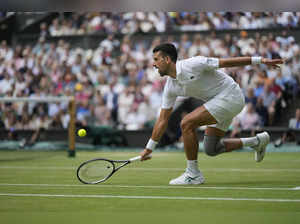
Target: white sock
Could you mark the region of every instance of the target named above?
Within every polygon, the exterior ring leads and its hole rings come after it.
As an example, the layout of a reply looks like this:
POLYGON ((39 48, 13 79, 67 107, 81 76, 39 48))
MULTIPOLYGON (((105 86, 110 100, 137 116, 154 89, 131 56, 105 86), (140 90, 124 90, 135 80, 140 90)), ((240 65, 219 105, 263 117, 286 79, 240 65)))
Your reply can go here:
POLYGON ((187 160, 187 167, 188 171, 190 171, 192 173, 198 173, 200 172, 198 167, 198 163, 197 160, 187 160))
POLYGON ((248 138, 240 138, 242 142, 244 147, 251 147, 255 146, 259 144, 259 141, 257 137, 250 137, 248 138))

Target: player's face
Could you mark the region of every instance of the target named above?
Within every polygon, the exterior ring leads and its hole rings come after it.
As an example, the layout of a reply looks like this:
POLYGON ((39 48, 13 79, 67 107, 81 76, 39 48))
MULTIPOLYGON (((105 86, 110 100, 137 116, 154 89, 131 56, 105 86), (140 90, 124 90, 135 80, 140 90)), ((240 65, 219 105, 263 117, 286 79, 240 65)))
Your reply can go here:
POLYGON ((153 54, 153 59, 154 61, 153 66, 158 69, 158 71, 160 75, 160 76, 164 76, 167 75, 168 63, 168 58, 165 56, 159 51, 153 54))

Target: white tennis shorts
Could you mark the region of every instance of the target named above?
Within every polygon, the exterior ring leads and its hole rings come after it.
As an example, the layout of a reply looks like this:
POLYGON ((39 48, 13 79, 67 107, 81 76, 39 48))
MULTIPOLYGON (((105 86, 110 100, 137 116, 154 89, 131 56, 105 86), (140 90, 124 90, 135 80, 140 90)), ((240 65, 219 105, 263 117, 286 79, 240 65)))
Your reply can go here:
POLYGON ((217 124, 212 125, 208 125, 208 127, 215 127, 221 130, 226 132, 231 124, 232 123, 232 119, 238 114, 239 114, 245 105, 245 101, 244 96, 238 84, 236 84, 231 88, 227 89, 223 91, 219 94, 210 100, 205 103, 204 106, 213 117, 217 120, 217 124))

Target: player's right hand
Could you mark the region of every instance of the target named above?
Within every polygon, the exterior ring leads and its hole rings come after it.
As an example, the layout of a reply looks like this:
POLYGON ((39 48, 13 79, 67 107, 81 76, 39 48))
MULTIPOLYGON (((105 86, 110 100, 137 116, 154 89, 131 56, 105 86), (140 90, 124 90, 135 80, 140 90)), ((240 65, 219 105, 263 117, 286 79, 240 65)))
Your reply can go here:
POLYGON ((284 64, 285 60, 283 59, 274 59, 262 58, 262 63, 268 65, 266 66, 271 66, 275 68, 280 68, 280 65, 283 64, 284 64))
POLYGON ((151 159, 151 156, 149 156, 152 152, 153 151, 149 149, 145 149, 140 153, 141 157, 141 161, 147 160, 151 159))

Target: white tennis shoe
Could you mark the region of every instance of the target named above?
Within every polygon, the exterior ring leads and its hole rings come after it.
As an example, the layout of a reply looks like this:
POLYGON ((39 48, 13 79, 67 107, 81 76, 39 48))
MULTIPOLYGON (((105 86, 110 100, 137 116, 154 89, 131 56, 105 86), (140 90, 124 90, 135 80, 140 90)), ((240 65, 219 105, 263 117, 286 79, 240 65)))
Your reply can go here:
POLYGON ((253 147, 252 147, 255 151, 255 158, 256 162, 261 162, 263 159, 265 155, 266 149, 267 146, 270 141, 270 137, 268 133, 267 132, 263 132, 256 135, 256 136, 259 142, 257 146, 253 147))
POLYGON ((190 172, 189 172, 186 170, 182 175, 177 178, 173 179, 168 183, 171 185, 191 185, 202 184, 206 181, 205 180, 201 172, 197 173, 198 174, 193 174, 190 172))

